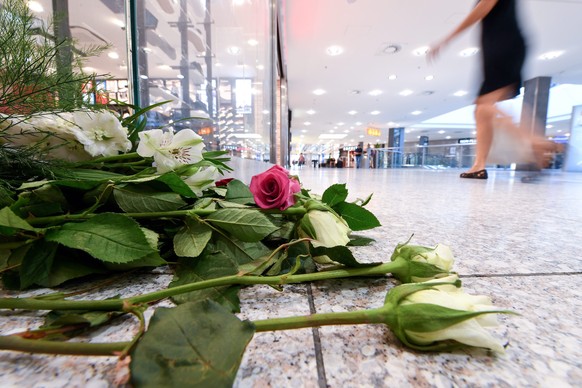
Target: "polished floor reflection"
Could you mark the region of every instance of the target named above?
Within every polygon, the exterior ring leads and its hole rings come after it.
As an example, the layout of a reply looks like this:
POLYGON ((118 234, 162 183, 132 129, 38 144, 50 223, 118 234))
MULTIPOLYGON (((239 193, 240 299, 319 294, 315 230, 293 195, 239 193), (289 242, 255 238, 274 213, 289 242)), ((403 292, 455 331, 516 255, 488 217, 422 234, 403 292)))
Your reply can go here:
MULTIPOLYGON (((481 349, 435 354, 423 354, 404 348, 387 328, 370 325, 329 327, 257 334, 250 343, 235 382, 235 387, 454 387, 458 386, 533 387, 576 387, 582 380, 582 259, 579 246, 582 239, 582 174, 555 172, 546 174, 537 183, 525 184, 520 181, 521 172, 491 171, 489 180, 461 180, 457 170, 431 170, 315 169, 307 166, 290 170, 299 177, 305 187, 318 194, 334 183, 346 183, 352 200, 374 194, 367 208, 377 215, 383 226, 362 234, 377 240, 373 245, 354 249, 360 261, 386 261, 397 243, 405 241, 414 233, 413 242, 420 245, 448 244, 457 258, 454 268, 461 276, 467 293, 490 295, 497 306, 514 311, 520 315, 500 317, 500 326, 493 332, 507 344, 506 354, 497 356, 481 349)), ((308 314, 314 312, 348 311, 381 305, 387 290, 397 284, 391 277, 318 282, 308 285, 289 285, 281 292, 266 286, 247 288, 242 291, 241 318, 256 319, 308 314)), ((123 386, 124 368, 116 368, 117 358, 43 356, 0 351, 0 378, 3 386, 52 387, 100 387, 123 386)), ((171 278, 168 271, 158 270, 139 279, 117 283, 103 293, 103 297, 141 293, 167 286, 171 278)), ((33 327, 41 322, 40 314, 1 312, 0 332, 33 327)), ((119 325, 98 331, 90 337, 93 342, 125 340, 136 330, 119 321, 119 325)), ((234 159, 233 164, 239 177, 247 183, 254 174, 269 168, 266 164, 234 159)))
MULTIPOLYGON (((507 346, 506 354, 497 357, 480 349, 438 354, 423 354, 403 348, 388 329, 373 325, 318 328, 276 333, 261 333, 255 337, 247 353, 236 384, 240 387, 288 386, 305 387, 375 387, 413 386, 432 387, 471 386, 529 387, 540 386, 578 386, 582 380, 582 259, 579 254, 579 245, 582 240, 582 175, 558 172, 547 173, 534 184, 521 183, 521 172, 491 171, 489 180, 465 180, 458 177, 460 170, 425 170, 315 169, 308 166, 290 170, 299 176, 304 186, 317 194, 333 183, 346 183, 352 200, 374 194, 368 208, 380 218, 383 227, 364 233, 377 241, 372 246, 355 249, 358 258, 363 261, 386 261, 397 243, 405 241, 414 233, 413 242, 421 245, 448 244, 456 257, 454 269, 461 275, 467 293, 491 295, 495 305, 514 311, 521 315, 500 317, 500 325, 494 332, 507 346)), ((252 319, 316 312, 346 311, 380 306, 387 290, 397 282, 387 278, 319 282, 308 287, 290 286, 282 293, 266 288, 245 290, 250 295, 243 306, 243 315, 252 319)))

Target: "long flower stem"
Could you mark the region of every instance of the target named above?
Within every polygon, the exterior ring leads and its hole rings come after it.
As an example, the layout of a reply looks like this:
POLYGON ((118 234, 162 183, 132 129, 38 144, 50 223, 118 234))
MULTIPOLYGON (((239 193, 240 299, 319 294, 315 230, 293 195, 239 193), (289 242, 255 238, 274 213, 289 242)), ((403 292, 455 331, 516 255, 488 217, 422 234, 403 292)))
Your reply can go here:
MULTIPOLYGON (((137 152, 130 152, 132 153, 127 153, 119 155, 98 158, 92 159, 90 164, 114 162, 124 160, 142 158, 137 152)), ((82 165, 87 164, 88 163, 78 163, 82 165)))
POLYGON ((32 340, 26 339, 16 336, 0 336, 0 349, 36 353, 69 355, 106 356, 113 356, 118 354, 131 345, 131 342, 103 343, 89 343, 61 342, 41 340, 32 340))
POLYGON ((381 308, 346 312, 324 313, 314 314, 306 316, 299 316, 280 318, 252 321, 257 332, 295 329, 320 326, 333 325, 371 324, 386 323, 385 316, 390 313, 386 307, 381 308))
MULTIPOLYGON (((201 209, 179 210, 172 211, 154 212, 128 213, 120 213, 128 217, 137 219, 160 218, 174 218, 187 217, 192 215, 207 216, 215 212, 215 209, 201 209)), ((35 225, 50 224, 71 221, 81 221, 89 219, 97 215, 96 213, 84 213, 80 214, 68 214, 56 216, 38 217, 25 219, 31 225, 35 225)), ((293 215, 301 215, 305 213, 305 208, 290 208, 284 211, 275 210, 263 211, 266 213, 293 215)))
POLYGON ((359 268, 351 268, 317 272, 308 274, 268 276, 233 275, 179 286, 125 299, 99 300, 101 301, 85 300, 72 301, 66 300, 47 300, 31 298, 0 298, 0 309, 52 310, 88 310, 111 311, 126 311, 132 306, 139 304, 150 303, 180 294, 208 288, 235 285, 255 285, 259 284, 274 285, 292 284, 324 280, 363 276, 377 276, 384 275, 400 268, 400 263, 390 262, 374 266, 359 268))

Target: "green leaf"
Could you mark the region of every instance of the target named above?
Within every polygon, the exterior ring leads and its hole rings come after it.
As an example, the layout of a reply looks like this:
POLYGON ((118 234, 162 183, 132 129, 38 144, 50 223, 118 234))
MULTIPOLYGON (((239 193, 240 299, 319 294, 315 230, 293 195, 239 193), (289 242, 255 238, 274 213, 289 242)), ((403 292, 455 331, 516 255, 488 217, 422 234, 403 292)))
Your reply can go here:
POLYGON ((366 209, 356 204, 343 202, 335 206, 334 209, 345 220, 352 231, 359 231, 371 229, 382 225, 375 216, 375 215, 366 209))
POLYGON ((115 263, 127 263, 144 257, 155 252, 148 242, 144 233, 137 222, 130 218, 120 214, 104 213, 95 216, 87 221, 76 223, 67 223, 58 228, 48 230, 45 237, 48 241, 54 241, 71 248, 83 250, 99 260, 115 263))
POLYGON ((179 388, 186 387, 198 387, 231 388, 246 347, 254 335, 254 328, 251 322, 240 320, 216 303, 207 302, 185 304, 172 309, 162 308, 157 309, 152 318, 148 329, 132 352, 130 366, 132 382, 135 386, 144 388, 155 387, 179 388))
POLYGON ((227 186, 227 192, 225 198, 228 201, 240 204, 255 204, 254 197, 247 185, 240 181, 235 179, 229 182, 227 186))
POLYGON ((348 247, 344 246, 337 246, 332 248, 322 247, 317 247, 312 250, 312 254, 314 257, 321 256, 328 256, 332 260, 348 267, 359 268, 379 265, 380 263, 361 263, 356 260, 351 251, 348 247))
POLYGON ((42 240, 38 240, 31 245, 24 257, 20 267, 20 288, 25 289, 34 284, 41 285, 47 282, 54 260, 58 244, 42 240))
POLYGON ((66 254, 62 251, 64 247, 60 247, 47 280, 37 285, 44 287, 54 287, 62 284, 70 280, 84 277, 90 275, 107 273, 101 264, 101 263, 78 251, 72 250, 66 254))
POLYGON ((171 192, 163 192, 157 191, 146 185, 128 185, 124 187, 115 187, 114 193, 114 197, 117 203, 122 210, 127 213, 163 212, 176 210, 186 205, 186 203, 178 194, 171 192))
POLYGON ((226 231, 242 241, 249 242, 255 242, 259 241, 277 229, 269 219, 258 210, 244 209, 234 209, 221 209, 216 211, 206 218, 206 221, 210 222, 226 231))
POLYGON ((14 213, 10 208, 6 207, 0 209, 0 227, 4 227, 12 229, 17 229, 31 231, 35 232, 38 230, 32 226, 27 222, 14 213))
POLYGON ((202 252, 208 243, 212 235, 212 229, 203 223, 193 219, 186 219, 186 225, 179 230, 174 237, 173 244, 174 242, 174 250, 177 256, 184 257, 198 257, 202 252))
MULTIPOLYGON (((221 252, 216 252, 210 253, 207 252, 197 259, 185 258, 180 259, 177 266, 174 280, 169 285, 170 288, 182 285, 199 282, 205 280, 234 275, 238 273, 238 263, 232 258, 221 252)), ((180 304, 188 302, 211 299, 226 307, 232 312, 238 312, 240 309, 240 302, 238 298, 238 293, 239 287, 222 286, 204 289, 174 296, 172 299, 175 303, 180 304)))
POLYGON ((163 175, 156 179, 156 180, 164 183, 174 192, 185 197, 190 198, 197 198, 197 196, 187 184, 175 173, 170 172, 163 175))
POLYGON ((14 193, 6 188, 2 185, 0 185, 0 207, 3 207, 11 205, 14 201, 13 197, 14 193))
POLYGON ((348 195, 348 192, 346 188, 346 184, 334 184, 324 191, 322 198, 322 201, 332 207, 345 201, 348 195))
POLYGON ((209 249, 211 251, 221 251, 234 260, 239 264, 243 264, 248 263, 261 257, 270 254, 271 250, 262 243, 251 243, 243 242, 229 236, 225 236, 215 233, 213 238, 211 241, 209 249))
POLYGON ((348 244, 346 245, 351 246, 367 246, 371 244, 376 241, 374 239, 362 236, 355 235, 351 234, 353 235, 350 235, 350 240, 348 244))

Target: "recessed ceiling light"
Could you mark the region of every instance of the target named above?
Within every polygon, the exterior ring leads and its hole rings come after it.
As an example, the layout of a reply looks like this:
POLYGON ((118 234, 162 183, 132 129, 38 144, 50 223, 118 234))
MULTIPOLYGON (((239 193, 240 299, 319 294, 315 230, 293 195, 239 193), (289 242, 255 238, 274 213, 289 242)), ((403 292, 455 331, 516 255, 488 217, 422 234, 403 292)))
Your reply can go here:
POLYGON ((427 54, 430 48, 427 46, 423 46, 418 48, 412 51, 415 56, 423 56, 427 54))
POLYGON ((375 110, 369 113, 372 115, 379 115, 381 112, 377 110, 375 110))
POLYGON ((440 134, 443 134, 447 131, 441 130, 437 132, 440 134))
POLYGON ((387 44, 382 50, 383 53, 388 54, 394 54, 398 53, 401 49, 401 46, 397 44, 387 44))
POLYGON ((551 51, 543 54, 538 57, 541 60, 550 60, 555 59, 559 57, 564 54, 564 51, 551 51))
POLYGON ((427 75, 425 78, 425 80, 430 81, 434 79, 434 75, 427 75))
POLYGON ((475 135, 478 133, 475 131, 473 131, 472 134, 475 135))
POLYGON ((468 94, 468 92, 463 90, 460 90, 456 92, 452 95, 459 97, 460 97, 464 96, 468 94))
POLYGON ((307 130, 303 129, 305 130, 301 130, 302 133, 307 133, 307 130))
POLYGON ((358 126, 362 125, 362 122, 356 122, 355 124, 358 126))
POLYGON ((108 57, 109 57, 113 59, 117 59, 119 58, 119 54, 116 52, 110 52, 108 53, 108 57))
POLYGON ((377 89, 370 91, 368 94, 372 96, 377 96, 382 94, 383 92, 381 90, 377 89))
POLYGON ((479 52, 479 48, 474 47, 470 47, 472 48, 468 48, 463 50, 458 54, 462 57, 469 57, 475 55, 479 52))
POLYGON ((230 46, 227 48, 227 52, 232 55, 236 55, 240 54, 241 50, 238 46, 230 46))
POLYGON ((446 136, 446 139, 451 139, 451 136, 446 136))
POLYGON ((413 91, 409 89, 406 89, 402 91, 399 94, 402 96, 408 96, 414 93, 413 92, 413 91))
POLYGON ((342 126, 346 124, 344 122, 340 122, 336 124, 338 125, 336 126, 342 126))
POLYGON ((423 111, 417 110, 410 113, 413 115, 420 115, 422 112, 423 111))
POLYGON ((143 50, 143 51, 148 53, 152 52, 152 49, 148 47, 144 47, 143 50))
POLYGON ((95 71, 96 70, 92 67, 88 66, 82 68, 83 71, 91 73, 95 71))
POLYGON ((246 42, 251 46, 256 46, 260 43, 255 39, 250 39, 246 42))
POLYGON ((326 91, 322 89, 317 89, 313 91, 313 94, 317 95, 319 95, 317 96, 322 95, 326 93, 326 91))
POLYGON ((358 112, 354 110, 352 110, 347 113, 350 115, 356 115, 358 112))
POLYGON ((364 135, 360 135, 359 138, 364 138, 364 135))
POLYGON ((43 6, 38 2, 36 1, 29 1, 28 3, 28 7, 31 11, 36 12, 43 12, 44 10, 43 6))
POLYGON ((306 114, 312 115, 316 113, 317 112, 311 109, 305 112, 308 113, 306 114))
POLYGON ((184 77, 184 75, 180 74, 179 73, 176 77, 179 79, 183 79, 184 77))
POLYGON ((331 45, 333 46, 329 46, 326 50, 326 53, 331 56, 336 56, 341 54, 345 51, 344 50, 341 46, 335 45, 331 45))
POLYGON ((547 125, 546 128, 548 129, 552 129, 553 127, 553 125, 549 124, 551 125, 547 125))
POLYGON ((158 68, 164 70, 172 70, 171 66, 170 66, 166 64, 162 64, 164 65, 159 65, 158 68))
POLYGON ((112 23, 121 28, 125 28, 125 23, 121 20, 116 18, 112 18, 111 21, 112 23))
POLYGON ((141 75, 139 76, 140 78, 146 80, 144 79, 148 79, 148 76, 146 75, 141 75))
POLYGON ((311 122, 307 121, 303 123, 305 126, 310 126, 311 124, 311 122))
POLYGON ((322 140, 328 140, 337 139, 337 140, 345 138, 348 135, 346 134, 320 134, 318 138, 322 140))
POLYGON ((392 74, 388 76, 388 79, 391 80, 395 80, 397 79, 397 75, 393 74, 392 74))
POLYGON ((258 65, 255 67, 259 70, 264 70, 265 66, 264 68, 264 65, 258 65))

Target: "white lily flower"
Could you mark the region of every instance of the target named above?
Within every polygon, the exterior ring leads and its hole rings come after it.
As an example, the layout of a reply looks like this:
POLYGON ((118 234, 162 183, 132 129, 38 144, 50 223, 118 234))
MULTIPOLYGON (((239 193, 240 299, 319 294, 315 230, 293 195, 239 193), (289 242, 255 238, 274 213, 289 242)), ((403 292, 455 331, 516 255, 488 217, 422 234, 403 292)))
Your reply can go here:
POLYGON ((197 196, 202 196, 204 190, 214 186, 217 179, 220 175, 219 171, 216 167, 212 166, 200 167, 194 174, 193 174, 188 177, 183 179, 184 181, 192 190, 197 196))
POLYGON ((29 117, 15 116, 8 118, 3 117, 2 127, 3 135, 0 140, 7 145, 15 147, 30 146, 34 146, 44 151, 43 158, 52 159, 60 159, 73 162, 89 160, 91 156, 79 142, 75 133, 75 125, 72 121, 72 115, 69 113, 62 113, 58 114, 46 114, 29 117))
POLYGON ((202 153, 204 146, 202 138, 193 131, 189 129, 182 130, 175 134, 170 131, 165 132, 158 129, 144 131, 139 133, 140 141, 136 152, 143 157, 153 157, 159 173, 164 173, 185 165, 197 163, 203 159, 202 153))
POLYGON ((131 143, 128 137, 127 129, 122 126, 118 118, 112 112, 106 111, 76 111, 72 113, 72 120, 76 126, 72 130, 79 142, 84 145, 86 151, 93 156, 113 156, 117 155, 121 152, 128 152, 131 148, 131 143))

